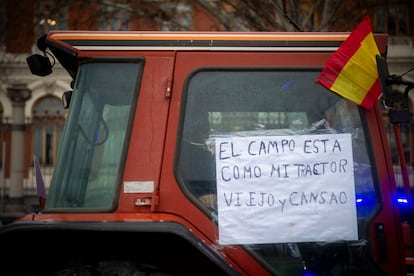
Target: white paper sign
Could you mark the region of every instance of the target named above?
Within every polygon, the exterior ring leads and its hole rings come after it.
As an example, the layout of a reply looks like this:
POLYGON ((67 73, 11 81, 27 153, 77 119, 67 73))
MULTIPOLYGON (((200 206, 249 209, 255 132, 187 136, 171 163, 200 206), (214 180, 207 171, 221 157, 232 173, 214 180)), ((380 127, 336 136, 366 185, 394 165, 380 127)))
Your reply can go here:
POLYGON ((320 134, 316 135, 244 137, 215 138, 219 239, 219 244, 249 244, 349 240, 357 240, 358 236, 351 135, 347 134, 320 134))

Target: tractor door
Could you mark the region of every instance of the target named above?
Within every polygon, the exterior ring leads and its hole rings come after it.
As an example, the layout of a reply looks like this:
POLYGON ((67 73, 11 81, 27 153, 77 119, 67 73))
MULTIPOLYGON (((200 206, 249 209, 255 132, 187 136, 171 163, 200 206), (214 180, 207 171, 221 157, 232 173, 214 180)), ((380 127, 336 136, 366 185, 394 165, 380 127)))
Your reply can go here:
POLYGON ((240 270, 250 275, 257 273, 259 267, 268 273, 280 275, 403 275, 404 271, 399 213, 392 200, 395 188, 389 150, 378 105, 372 111, 367 111, 316 84, 315 80, 332 53, 302 52, 263 52, 259 53, 217 52, 177 52, 173 87, 166 140, 161 179, 161 194, 160 209, 176 213, 188 220, 209 239, 207 243, 232 260, 240 270), (178 204, 163 194, 181 193, 199 212, 187 207, 186 203, 178 204))

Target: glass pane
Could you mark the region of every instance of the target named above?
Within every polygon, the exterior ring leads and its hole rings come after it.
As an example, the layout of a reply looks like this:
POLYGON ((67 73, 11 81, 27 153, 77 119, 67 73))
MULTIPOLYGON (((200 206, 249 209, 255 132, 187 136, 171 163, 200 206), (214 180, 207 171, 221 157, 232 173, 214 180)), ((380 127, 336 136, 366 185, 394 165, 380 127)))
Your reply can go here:
POLYGON ((398 34, 401 35, 409 35, 409 20, 408 11, 409 11, 408 7, 404 5, 399 5, 401 6, 398 6, 399 15, 398 22, 398 34))
POLYGON ((41 164, 44 165, 53 166, 55 161, 59 137, 65 118, 65 111, 61 102, 61 100, 55 97, 46 97, 37 101, 33 108, 34 145, 34 152, 38 157, 41 164))
POLYGON ((53 163, 53 127, 49 125, 49 126, 46 127, 46 131, 45 152, 46 156, 44 157, 46 158, 45 163, 47 165, 52 165, 53 163))
POLYGON ((285 275, 302 275, 307 272, 317 275, 342 275, 346 272, 361 274, 376 274, 375 268, 370 266, 368 250, 368 225, 372 216, 379 206, 375 176, 359 110, 356 105, 317 85, 315 80, 320 72, 314 71, 274 71, 268 70, 242 71, 206 70, 195 73, 189 81, 186 93, 181 142, 178 154, 177 176, 179 182, 194 202, 209 213, 212 220, 218 224, 218 239, 221 245, 242 244, 261 262, 271 266, 276 274, 285 275), (350 225, 342 223, 345 216, 350 225), (340 210, 339 215, 329 210, 340 210), (315 219, 320 219, 320 225, 315 224, 315 219), (224 163, 230 159, 238 161, 224 163), (344 235, 347 230, 352 233, 344 235))
POLYGON ((5 12, 6 8, 5 9, 6 4, 2 2, 0 4, 0 31, 1 29, 0 36, 0 42, 3 43, 4 43, 4 39, 5 35, 4 31, 5 27, 6 11, 5 12))
POLYGON ((113 207, 116 194, 119 188, 119 174, 124 159, 122 154, 130 115, 133 105, 133 98, 136 91, 136 86, 140 63, 102 62, 82 64, 76 82, 66 127, 64 131, 63 143, 60 150, 46 206, 48 211, 54 208, 73 208, 77 209, 88 208, 109 209, 113 207))
POLYGON ((388 33, 391 35, 396 35, 397 33, 397 32, 398 12, 396 7, 394 6, 390 6, 388 9, 388 33))
POLYGON ((42 150, 43 148, 43 128, 42 126, 34 125, 34 130, 33 128, 34 136, 34 152, 35 154, 38 158, 40 163, 43 164, 45 163, 42 150))
POLYGON ((384 7, 382 6, 380 6, 375 8, 375 24, 374 31, 378 33, 384 33, 386 32, 384 18, 385 18, 384 13, 384 7))

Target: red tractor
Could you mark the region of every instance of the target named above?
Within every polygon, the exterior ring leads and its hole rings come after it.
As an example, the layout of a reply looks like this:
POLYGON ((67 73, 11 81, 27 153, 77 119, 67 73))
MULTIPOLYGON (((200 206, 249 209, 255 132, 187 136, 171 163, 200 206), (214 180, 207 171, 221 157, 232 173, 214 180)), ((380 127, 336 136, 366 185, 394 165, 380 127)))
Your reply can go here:
MULTIPOLYGON (((25 216, 3 227, 0 232, 0 245, 6 253, 0 269, 20 275, 171 275, 407 275, 401 215, 395 200, 398 193, 379 102, 371 110, 367 110, 316 84, 316 79, 329 58, 348 37, 349 33, 249 33, 52 31, 38 40, 41 53, 27 58, 33 73, 42 76, 50 74, 55 63, 64 67, 73 80, 73 90, 63 94, 68 115, 55 169, 42 211, 25 216), (25 251, 11 250, 24 244, 25 251)), ((381 55, 386 53, 387 35, 374 34, 381 55)))

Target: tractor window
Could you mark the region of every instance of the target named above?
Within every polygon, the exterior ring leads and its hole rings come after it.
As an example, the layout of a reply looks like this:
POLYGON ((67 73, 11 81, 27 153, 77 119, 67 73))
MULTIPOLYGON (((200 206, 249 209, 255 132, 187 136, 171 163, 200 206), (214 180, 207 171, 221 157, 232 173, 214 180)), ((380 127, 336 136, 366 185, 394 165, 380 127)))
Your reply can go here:
POLYGON ((357 265, 361 262, 368 263, 369 256, 360 254, 366 251, 369 220, 380 205, 378 198, 374 171, 370 157, 370 149, 366 139, 365 127, 360 115, 361 110, 354 104, 319 86, 315 82, 319 72, 310 70, 299 71, 287 70, 246 70, 234 71, 221 69, 197 71, 190 77, 185 92, 185 104, 182 115, 181 138, 177 156, 176 176, 184 191, 218 226, 217 241, 223 245, 241 244, 262 262, 274 269, 276 275, 301 275, 307 270, 316 275, 336 275, 335 271, 375 274, 375 268, 357 265))
POLYGON ((124 143, 127 137, 128 124, 132 109, 140 70, 140 63, 108 62, 99 62, 95 61, 81 65, 71 102, 68 120, 64 133, 63 143, 60 150, 57 163, 48 195, 46 207, 47 211, 52 211, 56 209, 68 209, 89 210, 93 209, 106 210, 114 208, 116 196, 118 192, 124 152, 125 148, 124 143))

